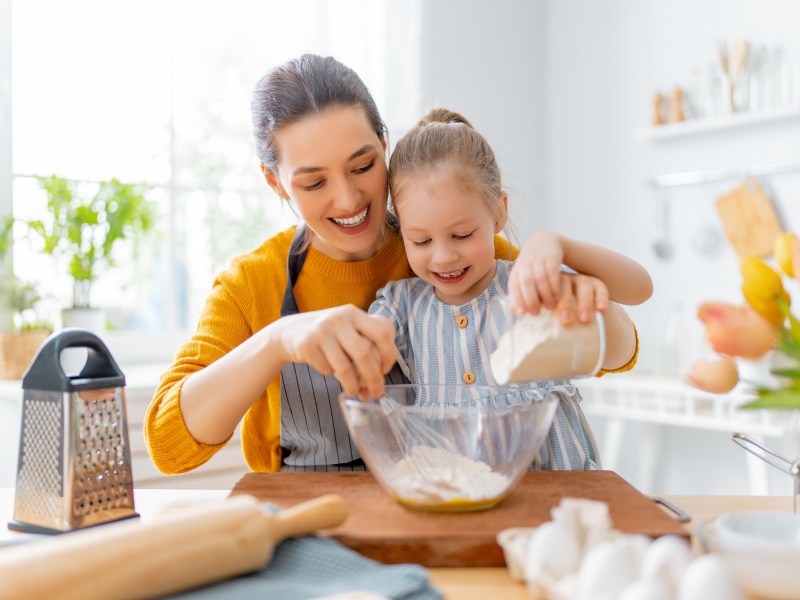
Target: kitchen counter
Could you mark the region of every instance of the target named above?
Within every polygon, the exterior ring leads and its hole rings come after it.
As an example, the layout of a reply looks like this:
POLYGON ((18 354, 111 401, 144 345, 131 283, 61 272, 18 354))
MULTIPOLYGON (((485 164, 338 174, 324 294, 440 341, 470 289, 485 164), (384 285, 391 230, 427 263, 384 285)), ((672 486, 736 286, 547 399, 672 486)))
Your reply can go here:
MULTIPOLYGON (((430 572, 434 586, 443 592, 447 600, 482 600, 486 598, 502 598, 506 600, 525 600, 529 598, 524 585, 511 580, 505 568, 431 568, 430 572)), ((668 496, 667 498, 693 516, 692 526, 705 523, 724 513, 751 510, 761 510, 783 512, 792 512, 792 498, 788 496, 668 496)), ((188 507, 222 502, 229 495, 227 490, 198 490, 136 489, 135 494, 136 509, 144 520, 160 515, 182 510, 188 507)), ((11 518, 13 510, 14 488, 0 488, 0 519, 5 523, 11 518)), ((4 527, 0 531, 0 542, 21 537, 26 534, 9 531, 4 527)))

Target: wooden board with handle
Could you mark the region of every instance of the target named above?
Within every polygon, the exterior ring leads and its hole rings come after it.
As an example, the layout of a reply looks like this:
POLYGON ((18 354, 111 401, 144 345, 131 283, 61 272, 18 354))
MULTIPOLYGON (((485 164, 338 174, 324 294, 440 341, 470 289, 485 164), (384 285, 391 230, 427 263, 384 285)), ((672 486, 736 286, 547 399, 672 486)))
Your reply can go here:
POLYGON ((360 472, 248 473, 236 484, 231 495, 248 494, 281 507, 291 506, 319 494, 336 493, 342 496, 348 505, 348 518, 342 525, 325 532, 342 543, 364 555, 384 563, 412 562, 430 567, 504 566, 503 554, 495 539, 497 533, 505 528, 536 526, 550 519, 550 510, 566 497, 586 498, 608 503, 613 526, 623 532, 640 533, 655 537, 671 533, 689 537, 689 532, 654 502, 612 471, 529 471, 502 504, 487 511, 460 513, 437 513, 405 509, 385 493, 371 474, 360 472))
POLYGON ((771 255, 775 240, 782 230, 780 221, 774 207, 757 180, 751 179, 717 199, 716 206, 726 236, 740 260, 752 257, 765 257, 771 255))

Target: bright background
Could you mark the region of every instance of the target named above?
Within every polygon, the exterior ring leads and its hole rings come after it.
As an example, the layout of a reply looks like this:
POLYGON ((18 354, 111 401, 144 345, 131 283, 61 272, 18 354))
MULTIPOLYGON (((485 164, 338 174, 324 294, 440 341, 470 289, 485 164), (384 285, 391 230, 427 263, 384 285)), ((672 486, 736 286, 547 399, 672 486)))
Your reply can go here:
MULTIPOLYGON (((125 361, 168 361, 178 342, 189 335, 214 276, 231 258, 294 220, 263 182, 254 153, 249 120, 249 90, 268 67, 306 51, 333 55, 357 70, 373 93, 394 141, 427 109, 438 104, 460 111, 493 143, 510 192, 513 223, 522 238, 539 229, 551 229, 618 250, 639 260, 653 274, 656 295, 645 305, 629 309, 641 336, 640 372, 652 372, 678 379, 692 360, 706 352, 693 310, 701 299, 740 300, 737 258, 724 239, 714 206, 715 198, 738 184, 740 178, 655 191, 647 182, 655 176, 676 172, 717 169, 745 172, 755 166, 800 162, 800 35, 800 4, 792 0, 603 0, 362 0, 110 2, 90 1, 0 0, 0 213, 36 211, 42 200, 30 175, 56 174, 90 181, 113 177, 150 184, 160 212, 159 237, 142 265, 105 276, 96 290, 95 303, 113 309, 120 349, 125 361), (659 140, 643 140, 637 134, 650 123, 653 91, 684 87, 696 108, 713 117, 712 87, 719 85, 716 41, 746 39, 760 52, 761 69, 774 83, 767 111, 784 110, 785 118, 659 140), (659 259, 652 244, 667 238, 675 250, 669 260, 659 259)), ((653 486, 654 491, 742 493, 748 489, 728 433, 666 428, 661 433, 662 458, 653 486)), ((761 178, 788 229, 797 229, 800 217, 800 171, 761 178)), ((68 287, 52 266, 20 247, 13 266, 20 275, 38 276, 58 307, 68 287)), ((630 427, 618 466, 621 473, 635 473, 633 463, 651 429, 630 427)), ((593 417, 592 423, 602 443, 605 420, 593 417)))

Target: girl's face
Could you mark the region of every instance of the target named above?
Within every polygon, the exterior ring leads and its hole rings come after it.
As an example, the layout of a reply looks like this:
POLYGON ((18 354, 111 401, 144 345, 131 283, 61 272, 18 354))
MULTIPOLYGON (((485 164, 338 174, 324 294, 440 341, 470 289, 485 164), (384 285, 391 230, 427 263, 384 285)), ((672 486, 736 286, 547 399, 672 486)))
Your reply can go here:
POLYGON ((490 209, 478 189, 471 189, 462 184, 453 170, 445 168, 438 171, 428 171, 412 174, 402 187, 401 197, 394 200, 410 266, 417 275, 435 288, 437 298, 446 304, 457 305, 468 302, 484 291, 493 277, 496 269, 494 235, 504 228, 507 212, 507 196, 504 191, 498 200, 498 209, 496 214, 490 209))
POLYGON ((313 233, 311 245, 328 256, 341 261, 361 261, 371 259, 380 248, 384 238, 387 191, 387 168, 384 156, 385 143, 372 129, 364 111, 360 106, 330 108, 319 114, 308 116, 281 129, 277 135, 277 149, 280 160, 275 173, 262 166, 269 185, 283 198, 292 200, 304 221, 313 233))

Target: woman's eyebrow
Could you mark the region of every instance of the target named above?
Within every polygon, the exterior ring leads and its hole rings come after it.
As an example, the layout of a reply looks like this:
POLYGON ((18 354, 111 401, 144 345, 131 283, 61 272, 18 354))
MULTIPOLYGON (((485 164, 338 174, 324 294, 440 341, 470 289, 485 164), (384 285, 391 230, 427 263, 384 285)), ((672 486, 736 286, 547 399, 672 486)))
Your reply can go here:
POLYGON ((347 160, 349 161, 359 157, 372 151, 377 151, 377 147, 372 144, 366 144, 354 152, 349 156, 347 160))
MULTIPOLYGON (((366 144, 354 152, 346 159, 348 162, 373 151, 377 151, 377 147, 372 144, 366 144)), ((326 169, 323 167, 299 167, 293 171, 292 175, 299 175, 311 173, 317 173, 326 169)))

